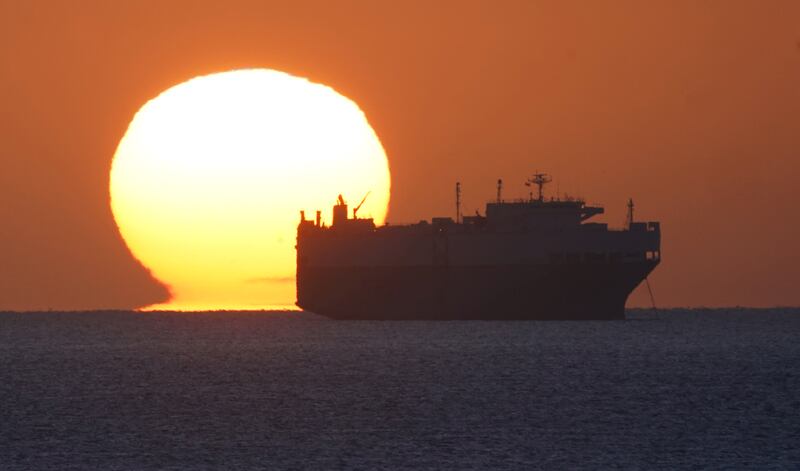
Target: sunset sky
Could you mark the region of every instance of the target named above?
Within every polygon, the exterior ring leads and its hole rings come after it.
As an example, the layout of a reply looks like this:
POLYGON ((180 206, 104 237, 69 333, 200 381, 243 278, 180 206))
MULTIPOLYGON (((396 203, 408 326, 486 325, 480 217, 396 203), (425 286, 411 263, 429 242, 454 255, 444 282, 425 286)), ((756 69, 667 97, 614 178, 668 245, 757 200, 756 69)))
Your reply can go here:
MULTIPOLYGON (((606 207, 605 222, 621 227, 628 197, 635 199, 639 219, 661 220, 663 260, 650 279, 659 306, 800 305, 800 228, 796 198, 800 165, 800 1, 594 1, 590 2, 478 1, 295 1, 18 1, 0 1, 0 310, 135 308, 167 300, 167 291, 131 256, 115 224, 109 204, 109 175, 113 154, 137 110, 164 90, 197 76, 240 68, 272 68, 328 85, 357 103, 382 142, 391 169, 391 200, 387 221, 401 223, 453 213, 453 183, 461 180, 465 212, 469 215, 494 196, 496 178, 504 178, 507 196, 527 194, 522 182, 535 170, 553 174, 552 190, 575 194, 606 207)), ((641 288, 629 299, 629 306, 650 304, 641 288)))

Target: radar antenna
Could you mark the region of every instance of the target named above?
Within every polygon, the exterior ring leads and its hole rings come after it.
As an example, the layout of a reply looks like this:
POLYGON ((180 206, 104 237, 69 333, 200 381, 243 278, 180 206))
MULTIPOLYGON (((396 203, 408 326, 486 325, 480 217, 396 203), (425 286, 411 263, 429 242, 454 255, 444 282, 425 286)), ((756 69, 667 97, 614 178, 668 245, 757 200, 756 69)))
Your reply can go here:
MULTIPOLYGON (((552 178, 548 174, 544 173, 536 173, 524 183, 526 186, 530 187, 534 185, 538 186, 538 201, 541 202, 544 200, 543 193, 543 189, 544 185, 551 182, 552 178)), ((531 202, 533 199, 533 193, 531 190, 530 195, 531 202)))
POLYGON ((353 210, 353 219, 357 219, 357 213, 358 211, 364 203, 371 192, 371 190, 366 193, 364 197, 361 201, 353 210))

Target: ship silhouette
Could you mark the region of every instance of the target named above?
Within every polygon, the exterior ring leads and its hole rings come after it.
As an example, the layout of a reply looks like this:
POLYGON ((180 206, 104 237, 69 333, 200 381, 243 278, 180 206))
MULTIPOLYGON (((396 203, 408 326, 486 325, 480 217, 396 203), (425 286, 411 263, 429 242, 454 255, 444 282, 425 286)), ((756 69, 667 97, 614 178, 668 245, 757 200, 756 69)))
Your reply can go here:
POLYGON ((460 216, 460 184, 456 183, 456 218, 440 217, 414 224, 376 226, 371 218, 358 218, 357 213, 364 201, 353 209, 353 218, 348 217, 348 206, 341 195, 334 206, 331 226, 322 223, 320 210, 314 220, 307 220, 303 211, 297 230, 297 307, 335 319, 405 320, 613 320, 625 318, 625 304, 629 295, 660 262, 660 223, 634 221, 632 199, 628 203, 628 216, 624 229, 611 229, 604 223, 586 222, 605 210, 601 207, 587 205, 584 200, 569 197, 544 199, 543 187, 552 180, 547 174, 537 173, 525 182, 532 190, 528 199, 502 200, 502 180, 497 181, 497 200, 486 204, 485 215, 460 216))

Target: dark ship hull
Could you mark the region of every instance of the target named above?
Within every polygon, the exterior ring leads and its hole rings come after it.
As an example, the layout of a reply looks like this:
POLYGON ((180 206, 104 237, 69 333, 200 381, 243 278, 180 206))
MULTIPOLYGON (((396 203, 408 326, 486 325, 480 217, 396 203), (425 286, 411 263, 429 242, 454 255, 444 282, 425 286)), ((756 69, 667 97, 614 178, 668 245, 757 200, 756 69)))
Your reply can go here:
POLYGON ((312 267, 299 265, 297 274, 298 306, 306 310, 335 319, 410 320, 620 320, 625 318, 625 302, 632 291, 658 265, 658 260, 642 260, 633 262, 561 263, 503 266, 441 267, 312 267))

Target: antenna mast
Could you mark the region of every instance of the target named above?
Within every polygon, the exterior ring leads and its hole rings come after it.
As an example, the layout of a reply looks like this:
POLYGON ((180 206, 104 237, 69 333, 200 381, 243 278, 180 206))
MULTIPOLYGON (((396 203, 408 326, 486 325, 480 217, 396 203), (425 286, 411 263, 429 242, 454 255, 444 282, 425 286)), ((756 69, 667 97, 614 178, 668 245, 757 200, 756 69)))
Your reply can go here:
MULTIPOLYGON (((529 187, 533 185, 538 186, 538 201, 541 202, 544 200, 543 195, 543 186, 548 183, 552 182, 552 179, 548 174, 544 173, 535 173, 526 181, 525 185, 529 187)), ((533 193, 531 190, 530 196, 531 202, 533 199, 533 193)))
POLYGON ((460 208, 461 202, 461 187, 460 182, 456 182, 456 223, 460 223, 460 216, 461 212, 460 208))
POLYGON ((627 219, 626 223, 628 230, 631 227, 634 221, 634 204, 632 198, 629 198, 629 200, 627 206, 628 209, 627 214, 627 219))
POLYGON ((501 203, 502 201, 502 189, 503 183, 502 179, 498 179, 497 182, 497 203, 501 203))

